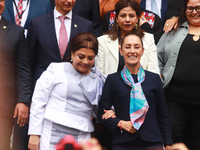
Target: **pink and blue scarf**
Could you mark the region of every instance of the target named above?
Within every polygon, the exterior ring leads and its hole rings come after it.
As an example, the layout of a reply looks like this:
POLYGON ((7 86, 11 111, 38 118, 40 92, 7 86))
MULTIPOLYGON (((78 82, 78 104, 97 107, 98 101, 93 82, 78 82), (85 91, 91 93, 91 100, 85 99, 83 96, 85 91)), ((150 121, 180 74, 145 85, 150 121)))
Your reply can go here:
POLYGON ((143 123, 145 119, 145 117, 148 111, 149 107, 145 96, 142 89, 141 84, 145 79, 145 73, 142 67, 140 66, 139 70, 137 74, 137 77, 138 81, 136 84, 134 81, 131 74, 125 65, 124 68, 121 72, 121 76, 124 81, 128 86, 132 87, 131 91, 130 92, 130 111, 129 109, 130 115, 130 119, 133 126, 136 130, 140 130, 139 129, 143 123))

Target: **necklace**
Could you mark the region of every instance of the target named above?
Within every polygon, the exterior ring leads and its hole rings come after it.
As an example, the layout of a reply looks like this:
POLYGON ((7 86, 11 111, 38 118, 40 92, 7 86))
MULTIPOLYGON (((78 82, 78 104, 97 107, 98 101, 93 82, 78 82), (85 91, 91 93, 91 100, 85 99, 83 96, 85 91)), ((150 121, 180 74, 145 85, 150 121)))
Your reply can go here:
POLYGON ((194 41, 198 41, 200 37, 199 35, 194 35, 193 38, 194 41))

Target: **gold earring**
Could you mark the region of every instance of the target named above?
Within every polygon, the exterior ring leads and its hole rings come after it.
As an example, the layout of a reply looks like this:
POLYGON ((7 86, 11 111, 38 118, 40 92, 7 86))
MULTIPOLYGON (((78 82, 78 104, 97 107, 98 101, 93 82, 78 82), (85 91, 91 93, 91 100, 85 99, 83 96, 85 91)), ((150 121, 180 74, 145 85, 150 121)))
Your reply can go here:
POLYGON ((119 24, 116 25, 116 30, 119 30, 119 24))
POLYGON ((135 29, 138 30, 138 24, 136 22, 135 29))

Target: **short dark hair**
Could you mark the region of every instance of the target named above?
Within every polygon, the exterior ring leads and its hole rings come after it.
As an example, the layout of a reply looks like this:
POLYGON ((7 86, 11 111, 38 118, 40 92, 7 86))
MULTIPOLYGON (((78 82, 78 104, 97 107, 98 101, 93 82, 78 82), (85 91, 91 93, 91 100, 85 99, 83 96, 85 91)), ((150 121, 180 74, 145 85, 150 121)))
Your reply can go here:
POLYGON ((122 50, 122 46, 124 42, 124 39, 128 36, 133 35, 139 37, 140 40, 142 44, 142 49, 143 47, 143 43, 141 35, 137 33, 133 32, 127 34, 122 38, 121 43, 121 48, 122 50))
POLYGON ((135 11, 137 16, 138 16, 138 26, 137 28, 139 29, 134 28, 133 31, 133 32, 137 32, 137 33, 142 35, 140 36, 144 36, 144 35, 140 29, 139 22, 141 13, 141 9, 140 6, 137 1, 133 0, 119 0, 115 5, 115 9, 116 15, 115 20, 113 26, 106 34, 108 34, 111 40, 115 41, 118 37, 119 39, 119 44, 121 41, 121 37, 120 28, 118 31, 117 26, 116 18, 118 17, 120 11, 124 8, 129 6, 135 11))

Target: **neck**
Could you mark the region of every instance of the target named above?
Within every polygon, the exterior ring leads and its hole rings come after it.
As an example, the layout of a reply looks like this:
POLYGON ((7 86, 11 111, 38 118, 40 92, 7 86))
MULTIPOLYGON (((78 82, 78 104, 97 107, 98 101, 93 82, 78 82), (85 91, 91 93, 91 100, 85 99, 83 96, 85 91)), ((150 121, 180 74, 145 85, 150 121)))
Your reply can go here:
POLYGON ((134 65, 130 65, 126 64, 127 69, 128 69, 131 74, 137 74, 138 71, 140 67, 140 63, 134 65))
POLYGON ((200 26, 194 26, 190 24, 189 25, 189 29, 188 33, 196 35, 200 35, 200 26))

